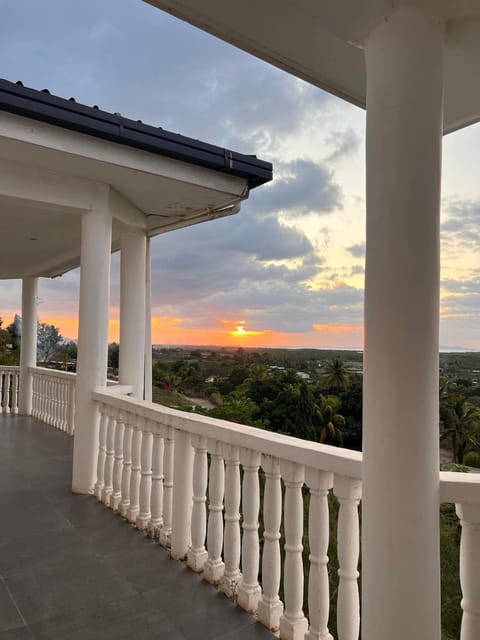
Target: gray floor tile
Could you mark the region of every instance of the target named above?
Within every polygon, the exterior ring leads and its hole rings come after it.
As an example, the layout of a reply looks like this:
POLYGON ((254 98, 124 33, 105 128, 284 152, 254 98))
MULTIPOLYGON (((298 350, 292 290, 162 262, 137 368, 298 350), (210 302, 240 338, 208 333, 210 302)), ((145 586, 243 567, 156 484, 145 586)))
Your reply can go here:
POLYGON ((71 473, 72 438, 30 418, 3 416, 0 420, 0 506, 4 515, 0 523, 0 640, 147 640, 267 640, 275 637, 180 562, 170 560, 167 552, 90 496, 72 495, 70 491, 71 473))

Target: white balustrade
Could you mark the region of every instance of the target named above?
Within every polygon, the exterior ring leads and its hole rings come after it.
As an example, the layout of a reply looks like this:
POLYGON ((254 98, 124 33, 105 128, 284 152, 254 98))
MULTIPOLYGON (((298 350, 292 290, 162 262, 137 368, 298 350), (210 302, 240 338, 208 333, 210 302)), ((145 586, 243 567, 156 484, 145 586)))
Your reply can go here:
POLYGON ((164 477, 163 473, 164 461, 164 438, 162 434, 163 428, 161 433, 157 429, 153 434, 152 457, 152 476, 151 499, 151 517, 147 527, 147 531, 149 536, 155 539, 159 538, 160 531, 163 525, 163 485, 164 477))
POLYGON ((129 496, 130 501, 127 511, 127 518, 131 523, 135 523, 139 512, 140 506, 139 502, 140 498, 141 466, 141 456, 142 428, 146 419, 137 416, 135 420, 134 428, 131 445, 132 459, 130 479, 129 496))
MULTIPOLYGON (((175 546, 175 556, 187 558, 188 565, 249 611, 256 612, 258 621, 279 634, 282 640, 333 640, 328 628, 330 601, 328 577, 329 507, 328 495, 331 487, 339 502, 337 530, 339 588, 337 598, 337 640, 358 640, 360 625, 358 577, 359 543, 359 505, 361 497, 361 454, 175 410, 126 397, 129 390, 118 385, 94 394, 100 413, 99 448, 95 494, 166 547, 175 546), (309 621, 305 616, 304 586, 303 529, 306 507, 308 511, 309 573, 307 590, 309 621), (283 577, 284 606, 280 600, 282 515, 285 538, 283 577), (259 556, 259 507, 263 513, 263 551, 259 556), (261 465, 265 479, 263 501, 260 495, 259 470, 261 465), (243 467, 243 484, 240 483, 240 461, 243 467), (282 481, 285 495, 282 514, 282 481), (240 535, 240 521, 243 526, 243 539, 240 535), (261 580, 258 573, 261 562, 261 580)), ((461 640, 478 640, 480 633, 480 475, 441 472, 441 501, 455 503, 462 524, 461 575, 463 619, 461 640)), ((56 405, 60 421, 66 393, 57 397, 55 406, 45 402, 57 386, 41 374, 34 378, 34 404, 37 414, 54 415, 56 405)))
POLYGON ((281 573, 280 530, 282 511, 281 480, 279 459, 270 456, 263 456, 262 467, 265 474, 265 484, 263 510, 264 528, 264 544, 262 562, 263 593, 258 605, 258 618, 260 622, 272 630, 277 631, 280 625, 280 618, 283 613, 283 604, 279 597, 281 573))
POLYGON ((173 502, 173 475, 174 453, 174 449, 173 430, 164 441, 164 470, 163 503, 163 525, 159 533, 159 541, 162 546, 170 549, 171 543, 172 506, 173 502))
POLYGON ((224 558, 225 569, 220 581, 219 588, 226 596, 232 599, 236 599, 239 584, 241 580, 240 564, 241 550, 240 519, 240 505, 241 495, 239 450, 236 446, 226 445, 222 448, 225 461, 225 493, 224 558))
MULTIPOLYGON (((76 374, 72 373, 39 367, 29 367, 32 375, 32 416, 54 427, 71 435, 74 433, 75 389, 76 374)), ((18 383, 14 392, 18 397, 18 383)))
POLYGON ((14 414, 18 413, 18 401, 19 381, 20 371, 18 366, 0 366, 0 411, 4 414, 10 413, 14 414))
POLYGON ((114 408, 108 408, 107 411, 108 415, 108 419, 106 437, 106 452, 104 474, 104 485, 101 494, 101 500, 105 505, 110 506, 110 498, 113 492, 113 473, 115 449, 116 416, 117 412, 114 408))
POLYGON ((308 604, 310 620, 309 632, 305 635, 305 640, 334 640, 328 630, 328 624, 330 600, 328 571, 329 517, 328 493, 333 484, 332 473, 321 471, 307 467, 305 480, 310 492, 309 515, 309 523, 308 527, 310 552, 309 582, 308 587, 308 604))
POLYGON ((211 454, 209 478, 209 509, 207 533, 207 543, 208 557, 204 567, 204 571, 203 576, 206 581, 214 584, 218 584, 224 572, 224 563, 222 559, 223 533, 223 515, 224 479, 225 475, 224 466, 224 461, 222 455, 222 448, 219 443, 214 442, 210 442, 208 448, 211 454))
POLYGON ((258 603, 261 593, 261 588, 258 581, 259 563, 259 539, 258 532, 259 524, 258 519, 260 504, 260 496, 258 472, 261 461, 261 454, 257 451, 246 449, 240 449, 240 461, 243 467, 243 480, 242 501, 243 523, 242 556, 242 579, 238 589, 237 602, 242 608, 252 613, 256 612, 258 603))
POLYGON ((112 477, 112 492, 110 498, 110 507, 115 511, 117 511, 121 500, 121 486, 124 454, 123 453, 125 425, 125 411, 119 411, 116 424, 114 440, 114 459, 112 477))
POLYGON ((187 555, 187 565, 198 573, 202 570, 208 555, 205 547, 206 527, 206 492, 208 480, 207 445, 207 439, 200 436, 192 436, 192 445, 194 449, 193 478, 193 503, 191 525, 191 545, 187 555))
MULTIPOLYGON (((121 482, 121 498, 118 507, 118 511, 123 517, 127 517, 127 512, 130 505, 130 488, 132 461, 132 438, 134 429, 133 424, 135 420, 135 416, 127 411, 125 416, 124 423, 123 450, 123 458, 121 482)), ((102 429, 102 421, 104 418, 103 414, 101 415, 100 430, 102 429)), ((102 454, 99 450, 99 461, 102 454)))
POLYGON ((284 615, 280 619, 280 638, 287 640, 303 640, 308 627, 308 622, 303 612, 304 576, 302 554, 303 521, 304 515, 302 489, 304 481, 304 466, 285 460, 280 461, 281 474, 285 484, 284 513, 285 548, 284 577, 284 587, 285 609, 284 615))
POLYGON ((146 530, 151 517, 150 505, 152 478, 152 457, 153 435, 150 421, 145 421, 142 431, 141 456, 141 477, 139 491, 139 512, 136 521, 137 528, 141 530, 146 530))
POLYGON ((339 640, 358 640, 360 627, 360 608, 358 584, 359 536, 359 526, 358 507, 361 496, 361 481, 343 476, 335 475, 333 491, 339 502, 338 529, 337 538, 339 570, 338 569, 339 581, 337 608, 337 630, 339 640))

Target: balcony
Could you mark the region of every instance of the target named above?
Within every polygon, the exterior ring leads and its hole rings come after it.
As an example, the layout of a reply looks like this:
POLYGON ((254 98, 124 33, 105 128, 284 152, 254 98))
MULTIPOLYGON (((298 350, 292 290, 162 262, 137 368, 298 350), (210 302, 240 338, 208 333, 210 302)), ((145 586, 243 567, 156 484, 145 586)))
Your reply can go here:
MULTIPOLYGON (((72 429, 68 419, 73 413, 75 375, 33 367, 33 419, 17 416, 18 369, 4 366, 1 370, 3 416, 0 429, 3 483, 1 499, 10 514, 2 523, 1 572, 6 590, 7 618, 12 628, 30 624, 39 637, 58 637, 43 630, 53 628, 60 638, 88 617, 93 639, 118 628, 134 630, 137 636, 153 628, 164 628, 167 637, 270 638, 269 628, 283 639, 332 639, 328 630, 331 599, 336 598, 337 620, 330 622, 339 640, 353 640, 359 637, 359 510, 362 488, 362 454, 170 409, 128 396, 130 388, 118 385, 96 390, 92 396, 100 414, 96 483, 93 496, 70 495, 72 429), (329 538, 332 496, 338 499, 337 540, 339 592, 329 595, 329 538), (301 551, 309 549, 307 567, 301 551), (242 608, 253 616, 240 615, 242 608), (35 570, 35 580, 26 577, 35 570)), ((462 525, 460 572, 463 592, 462 640, 475 640, 479 621, 480 576, 480 476, 440 472, 441 502, 455 503, 462 525)))

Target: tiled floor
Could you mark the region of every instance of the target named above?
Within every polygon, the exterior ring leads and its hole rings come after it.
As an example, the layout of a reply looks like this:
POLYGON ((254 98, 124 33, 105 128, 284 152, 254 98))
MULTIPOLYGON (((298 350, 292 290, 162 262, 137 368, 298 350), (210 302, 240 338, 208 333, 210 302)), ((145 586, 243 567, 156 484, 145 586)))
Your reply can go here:
POLYGON ((165 550, 133 529, 129 524, 89 496, 75 496, 70 493, 72 438, 33 419, 0 415, 0 640, 56 640, 131 639, 188 640, 272 640, 274 636, 179 562, 170 560, 165 550))

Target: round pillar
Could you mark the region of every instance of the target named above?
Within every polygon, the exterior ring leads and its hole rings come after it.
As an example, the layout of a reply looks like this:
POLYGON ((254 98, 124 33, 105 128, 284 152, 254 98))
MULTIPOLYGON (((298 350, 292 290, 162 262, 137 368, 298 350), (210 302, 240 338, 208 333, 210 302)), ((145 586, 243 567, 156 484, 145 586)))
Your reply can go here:
POLYGON ((367 76, 367 224, 365 310, 365 345, 362 540, 362 637, 372 640, 438 640, 440 636, 438 385, 439 261, 439 218, 441 166, 444 25, 441 19, 415 4, 397 10, 370 35, 365 47, 367 76))
POLYGON ((145 277, 146 259, 146 239, 144 231, 124 231, 121 236, 120 332, 119 377, 119 384, 133 386, 133 396, 143 400, 145 355, 145 301, 146 281, 145 277))
POLYGON ((20 351, 20 376, 19 399, 19 414, 26 415, 31 415, 32 407, 32 375, 30 371, 30 367, 36 366, 37 350, 37 302, 38 278, 34 277, 27 277, 22 279, 22 331, 20 351))
POLYGON ((81 260, 80 283, 78 352, 76 384, 76 396, 72 491, 78 493, 92 493, 96 477, 98 444, 99 415, 97 407, 92 398, 92 393, 96 387, 106 386, 110 284, 110 263, 112 218, 108 205, 102 205, 87 213, 83 214, 81 228, 81 260))

